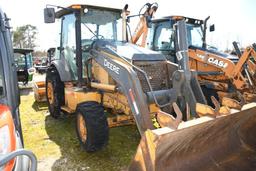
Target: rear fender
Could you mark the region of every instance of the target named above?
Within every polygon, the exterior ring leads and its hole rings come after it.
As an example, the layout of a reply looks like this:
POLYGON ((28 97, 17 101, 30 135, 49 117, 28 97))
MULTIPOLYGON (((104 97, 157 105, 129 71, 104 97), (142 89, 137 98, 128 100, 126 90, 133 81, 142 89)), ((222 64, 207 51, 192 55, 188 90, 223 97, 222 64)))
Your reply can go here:
POLYGON ((65 82, 70 81, 72 81, 72 76, 71 74, 69 65, 64 61, 66 60, 54 60, 53 62, 52 60, 51 66, 56 68, 58 72, 61 79, 61 81, 65 82))

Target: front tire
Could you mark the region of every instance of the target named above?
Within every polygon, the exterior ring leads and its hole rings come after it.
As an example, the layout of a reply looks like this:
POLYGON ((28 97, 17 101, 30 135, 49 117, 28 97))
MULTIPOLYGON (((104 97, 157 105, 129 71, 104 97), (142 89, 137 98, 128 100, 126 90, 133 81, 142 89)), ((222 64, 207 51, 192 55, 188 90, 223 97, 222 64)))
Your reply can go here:
POLYGON ((59 75, 56 69, 52 68, 50 68, 47 70, 46 77, 46 95, 48 107, 50 114, 52 117, 57 119, 60 116, 61 106, 64 105, 64 84, 61 80, 59 75))
POLYGON ((76 112, 76 130, 78 138, 82 147, 88 152, 94 152, 99 150, 106 146, 108 142, 109 132, 107 118, 104 112, 104 110, 103 106, 96 102, 91 101, 89 102, 85 102, 81 104, 78 105, 76 112))

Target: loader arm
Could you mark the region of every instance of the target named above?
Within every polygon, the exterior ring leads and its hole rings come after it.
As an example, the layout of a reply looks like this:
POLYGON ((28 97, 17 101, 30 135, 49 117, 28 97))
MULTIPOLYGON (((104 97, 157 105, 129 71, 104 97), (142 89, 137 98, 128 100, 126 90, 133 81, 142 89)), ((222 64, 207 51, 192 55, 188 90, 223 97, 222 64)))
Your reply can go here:
POLYGON ((146 100, 145 94, 143 93, 141 85, 136 73, 131 66, 127 65, 129 63, 123 62, 121 62, 115 59, 114 59, 112 55, 108 54, 101 53, 96 50, 92 49, 91 52, 92 58, 107 71, 120 87, 118 88, 121 92, 125 94, 128 100, 129 105, 133 114, 139 131, 141 135, 148 129, 153 129, 153 125, 149 114, 150 113, 148 107, 146 100), (115 66, 115 69, 111 68, 110 65, 115 66))
POLYGON ((196 111, 194 107, 197 102, 199 103, 206 104, 206 101, 199 84, 197 80, 197 74, 194 72, 190 70, 189 62, 188 49, 188 41, 186 35, 187 35, 186 26, 185 20, 181 20, 177 22, 177 30, 176 35, 178 39, 177 40, 177 45, 178 45, 176 54, 178 61, 178 67, 181 72, 183 72, 184 80, 183 90, 182 94, 185 98, 185 101, 188 103, 191 108, 191 112, 193 116, 197 116, 196 111))

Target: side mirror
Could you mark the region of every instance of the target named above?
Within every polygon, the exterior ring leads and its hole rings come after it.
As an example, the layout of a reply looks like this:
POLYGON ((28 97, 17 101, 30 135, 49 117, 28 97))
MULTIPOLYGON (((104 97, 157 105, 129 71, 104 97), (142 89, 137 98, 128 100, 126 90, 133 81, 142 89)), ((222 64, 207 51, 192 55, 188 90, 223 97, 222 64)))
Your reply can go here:
POLYGON ((55 9, 53 8, 45 8, 44 11, 44 22, 47 23, 54 23, 55 21, 55 9))
POLYGON ((211 32, 215 31, 215 25, 214 24, 209 26, 211 27, 208 29, 210 29, 210 33, 211 32))

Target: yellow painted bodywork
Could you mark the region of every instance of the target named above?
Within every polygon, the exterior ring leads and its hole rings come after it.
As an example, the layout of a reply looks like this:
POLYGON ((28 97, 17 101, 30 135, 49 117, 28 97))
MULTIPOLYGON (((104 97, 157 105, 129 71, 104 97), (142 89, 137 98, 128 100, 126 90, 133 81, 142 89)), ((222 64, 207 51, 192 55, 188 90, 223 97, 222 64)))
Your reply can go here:
POLYGON ((65 88, 65 106, 74 111, 76 110, 77 104, 88 101, 95 101, 99 103, 101 102, 101 95, 99 93, 95 92, 87 92, 87 93, 82 90, 77 90, 77 88, 75 87, 68 87, 70 88, 65 88))
MULTIPOLYGON (((76 109, 77 104, 88 101, 95 101, 99 103, 101 103, 101 94, 100 94, 97 92, 89 92, 75 91, 75 88, 67 88, 69 89, 65 89, 65 106, 72 110, 73 111, 77 110, 76 109)), ((103 98, 103 103, 104 107, 113 109, 118 113, 123 113, 128 115, 132 114, 126 97, 123 94, 119 93, 115 92, 117 93, 104 93, 103 98)), ((154 104, 149 105, 150 113, 155 113, 160 109, 154 104)))
MULTIPOLYGON (((83 102, 90 101, 95 101, 102 104, 107 109, 111 109, 112 113, 120 119, 113 119, 109 118, 109 123, 114 126, 121 124, 115 121, 121 121, 125 120, 130 121, 133 116, 131 109, 126 96, 120 92, 117 92, 116 89, 118 86, 115 81, 108 73, 104 68, 99 65, 96 61, 92 60, 91 63, 92 65, 91 76, 93 80, 91 84, 92 91, 87 92, 82 88, 78 88, 74 83, 70 82, 65 82, 65 106, 62 106, 61 109, 69 113, 75 112, 78 104, 83 102), (98 89, 103 93, 99 93, 98 89)), ((105 52, 102 52, 102 54, 109 56, 116 62, 123 64, 125 68, 126 61, 123 60, 105 52)), ((157 113, 160 109, 154 104, 149 104, 149 111, 150 111, 149 115, 153 115, 157 113)))
POLYGON ((102 84, 107 84, 111 85, 115 84, 114 81, 106 71, 107 70, 105 70, 97 63, 93 60, 92 61, 92 72, 93 78, 100 82, 102 84))
MULTIPOLYGON (((120 93, 116 92, 110 93, 106 92, 102 95, 96 91, 94 92, 86 92, 81 89, 79 89, 76 87, 70 86, 66 86, 65 89, 65 104, 66 105, 61 108, 68 112, 73 111, 73 112, 76 110, 77 104, 88 101, 95 101, 101 104, 101 100, 103 100, 103 104, 105 108, 111 108, 116 114, 118 113, 122 113, 128 115, 132 115, 132 113, 129 105, 126 96, 120 93)), ((159 111, 159 108, 154 104, 150 104, 149 106, 150 114, 158 113, 156 112, 159 111)))

